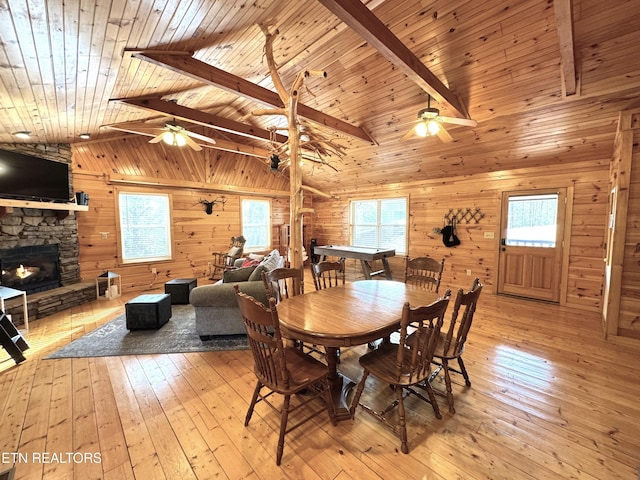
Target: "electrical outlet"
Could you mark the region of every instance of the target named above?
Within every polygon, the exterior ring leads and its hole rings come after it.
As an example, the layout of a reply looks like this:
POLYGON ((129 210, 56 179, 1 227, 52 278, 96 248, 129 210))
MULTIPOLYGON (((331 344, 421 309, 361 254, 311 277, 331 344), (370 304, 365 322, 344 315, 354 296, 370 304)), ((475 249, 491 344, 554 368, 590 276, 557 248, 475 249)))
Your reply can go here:
POLYGON ((469 269, 466 270, 466 275, 469 276, 471 276, 472 271, 469 269))
POLYGON ((101 237, 104 241, 105 240, 108 238, 108 233, 110 232, 100 232, 101 233, 101 237))
POLYGON ((488 231, 486 232, 484 232, 484 238, 487 239, 493 239, 494 237, 494 232, 488 231))
POLYGON ((154 267, 152 267, 151 270, 153 274, 157 274, 157 269, 154 267))

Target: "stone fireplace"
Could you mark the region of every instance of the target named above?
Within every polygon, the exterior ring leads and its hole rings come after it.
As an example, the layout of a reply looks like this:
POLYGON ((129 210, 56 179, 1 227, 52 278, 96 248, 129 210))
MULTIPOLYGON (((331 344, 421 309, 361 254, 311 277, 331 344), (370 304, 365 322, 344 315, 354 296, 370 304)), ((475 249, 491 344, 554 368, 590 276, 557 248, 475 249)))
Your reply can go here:
MULTIPOLYGON (((76 215, 73 211, 49 210, 45 202, 41 208, 33 208, 33 202, 29 202, 29 207, 0 208, 0 265, 3 271, 2 285, 27 291, 29 307, 29 317, 35 319, 63 310, 95 298, 95 284, 81 283, 79 260, 79 244, 76 215), (37 285, 32 285, 32 281, 24 281, 20 284, 19 276, 31 277, 39 280, 37 285), (27 255, 40 264, 33 266, 29 261, 20 259, 27 255), (32 269, 29 275, 27 269, 32 269)), ((0 149, 12 150, 49 159, 71 163, 71 149, 69 144, 44 145, 38 144, 1 144, 0 149)), ((13 312, 10 304, 7 309, 15 315, 14 320, 20 320, 20 310, 13 312)), ((72 179, 70 179, 70 198, 72 190, 72 179)))
POLYGON ((25 291, 29 294, 49 290, 60 286, 59 252, 57 244, 50 244, 16 248, 5 250, 0 250, 0 267, 2 272, 1 281, 2 286, 25 291))

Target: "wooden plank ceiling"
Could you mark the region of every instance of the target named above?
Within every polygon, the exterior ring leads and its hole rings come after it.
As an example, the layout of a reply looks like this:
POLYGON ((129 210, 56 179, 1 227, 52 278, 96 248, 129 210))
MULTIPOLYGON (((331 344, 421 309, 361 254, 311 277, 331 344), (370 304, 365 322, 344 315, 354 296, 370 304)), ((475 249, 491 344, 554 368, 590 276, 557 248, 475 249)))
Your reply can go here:
POLYGON ((354 1, 211 0, 142 0, 138 1, 54 0, 43 2, 0 0, 0 142, 19 142, 12 133, 30 130, 32 143, 81 142, 79 134, 89 132, 93 141, 121 137, 123 133, 100 126, 130 122, 159 126, 175 117, 185 128, 216 139, 229 155, 249 155, 259 163, 269 147, 269 128, 283 126, 271 117, 254 117, 249 112, 266 104, 274 91, 264 56, 265 38, 260 27, 279 31, 273 52, 286 87, 303 69, 327 71, 327 78, 313 77, 306 80, 301 115, 321 124, 347 152, 343 158, 329 157, 332 168, 307 162, 303 182, 324 191, 338 191, 357 187, 586 160, 605 161, 610 158, 619 110, 640 106, 640 58, 634 50, 640 42, 640 0, 613 0, 604 4, 595 0, 489 0, 485 1, 405 0, 363 0, 372 17, 354 7, 354 1), (441 115, 477 120, 477 127, 446 126, 454 141, 446 144, 434 137, 400 141, 427 102, 428 91, 441 115), (167 65, 166 58, 180 59, 182 66, 167 65), (139 97, 154 97, 144 105, 139 97))

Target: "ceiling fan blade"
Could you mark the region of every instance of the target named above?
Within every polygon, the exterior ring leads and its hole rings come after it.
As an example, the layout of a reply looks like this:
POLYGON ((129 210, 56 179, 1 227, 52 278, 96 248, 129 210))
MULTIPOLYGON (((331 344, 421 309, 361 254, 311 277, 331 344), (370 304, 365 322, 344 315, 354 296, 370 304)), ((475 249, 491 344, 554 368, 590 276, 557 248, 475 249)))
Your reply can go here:
POLYGON ((453 139, 446 129, 445 130, 444 125, 440 124, 440 128, 436 134, 440 140, 444 143, 449 143, 453 141, 453 139))
POLYGON ((438 116, 438 120, 441 122, 450 124, 466 126, 473 127, 477 127, 477 121, 471 119, 452 117, 448 117, 438 116))
POLYGON ((216 141, 212 138, 193 132, 186 130, 183 132, 188 136, 208 143, 215 144, 216 144, 216 141))
POLYGON ((158 143, 162 141, 163 139, 163 133, 161 133, 150 140, 149 143, 158 143))
POLYGON ((202 149, 202 147, 195 142, 189 135, 183 135, 186 141, 186 144, 191 148, 196 151, 201 151, 202 149))
POLYGON ((416 128, 417 124, 416 124, 402 137, 401 141, 405 141, 415 135, 416 128))
POLYGON ((157 132, 162 132, 162 128, 158 127, 142 126, 138 124, 131 126, 127 124, 118 125, 114 124, 115 125, 104 125, 99 128, 104 128, 123 132, 136 134, 154 137, 159 133, 157 132))

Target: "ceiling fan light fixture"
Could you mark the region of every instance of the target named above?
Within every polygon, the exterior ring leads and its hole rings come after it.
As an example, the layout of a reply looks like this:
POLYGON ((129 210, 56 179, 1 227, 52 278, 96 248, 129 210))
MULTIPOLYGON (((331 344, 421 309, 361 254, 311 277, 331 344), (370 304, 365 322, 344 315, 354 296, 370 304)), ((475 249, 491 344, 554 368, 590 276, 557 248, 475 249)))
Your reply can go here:
POLYGON ((436 120, 432 119, 427 122, 426 127, 430 135, 437 135, 437 134, 440 130, 440 124, 436 120))
POLYGON ((162 140, 168 145, 181 147, 186 145, 187 142, 184 136, 181 132, 167 131, 162 134, 162 140))
POLYGON ((176 133, 175 134, 175 144, 180 147, 185 146, 187 143, 187 141, 183 133, 179 132, 178 132, 176 133))
POLYGON ((428 136, 429 132, 428 127, 426 122, 422 121, 423 122, 420 122, 416 125, 415 130, 416 135, 421 136, 419 137, 424 137, 428 136))

